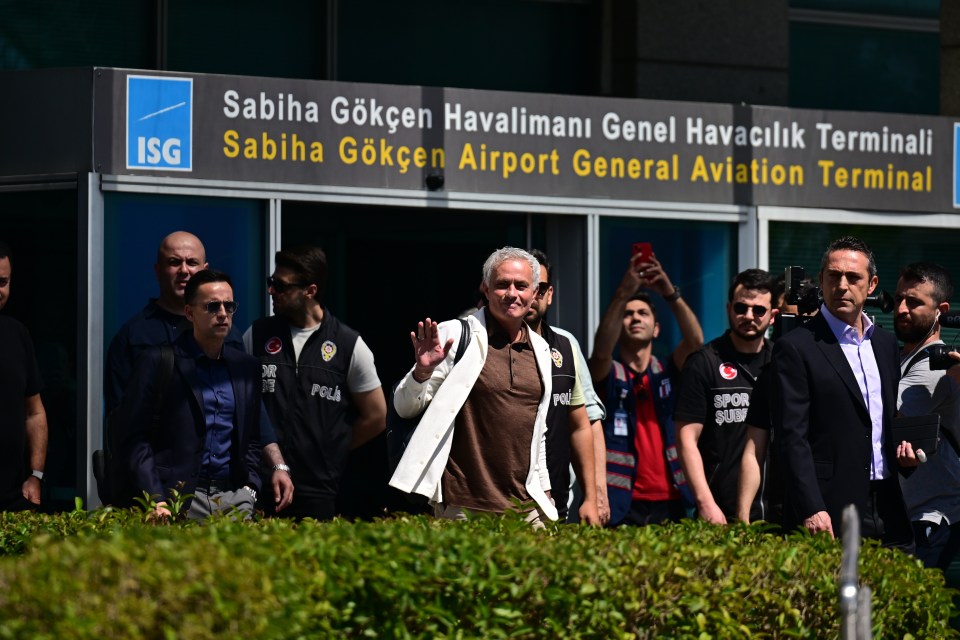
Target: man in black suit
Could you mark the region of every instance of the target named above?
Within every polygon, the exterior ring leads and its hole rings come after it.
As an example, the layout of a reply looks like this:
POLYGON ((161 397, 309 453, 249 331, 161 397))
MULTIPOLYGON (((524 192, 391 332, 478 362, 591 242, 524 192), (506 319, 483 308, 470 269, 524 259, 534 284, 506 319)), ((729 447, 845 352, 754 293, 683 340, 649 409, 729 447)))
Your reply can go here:
POLYGON ((819 277, 824 300, 819 314, 803 326, 788 333, 774 344, 773 424, 785 466, 786 501, 784 507, 784 526, 788 530, 801 525, 812 533, 824 531, 839 535, 842 510, 849 504, 855 504, 861 519, 861 535, 882 540, 885 545, 913 549, 913 538, 900 490, 897 466, 914 467, 918 463, 909 444, 892 442, 891 425, 896 406, 899 372, 899 352, 895 336, 874 325, 862 310, 866 299, 878 285, 875 258, 866 243, 849 235, 833 242, 823 256, 819 277))
POLYGON ((169 501, 172 489, 195 496, 188 502, 187 517, 200 520, 214 512, 235 508, 251 516, 259 484, 261 396, 260 363, 250 355, 224 346, 237 307, 228 275, 203 269, 192 276, 185 289, 186 317, 193 329, 182 333, 173 344, 174 370, 163 392, 163 402, 156 420, 152 419, 156 402, 155 388, 161 379, 159 349, 147 353, 140 362, 123 397, 118 422, 122 452, 137 496, 145 492, 157 499, 154 518, 170 517, 169 501))

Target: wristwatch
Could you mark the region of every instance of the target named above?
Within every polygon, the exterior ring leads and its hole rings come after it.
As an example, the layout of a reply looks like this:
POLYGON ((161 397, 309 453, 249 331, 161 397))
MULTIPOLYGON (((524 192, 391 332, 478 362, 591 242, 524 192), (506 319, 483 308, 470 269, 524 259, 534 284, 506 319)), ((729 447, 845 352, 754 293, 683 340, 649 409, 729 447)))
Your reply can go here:
POLYGON ((272 467, 273 472, 274 471, 284 471, 288 473, 289 475, 290 471, 290 467, 286 464, 284 464, 280 463, 282 464, 277 464, 272 467))
POLYGON ((668 302, 673 302, 677 300, 681 297, 681 292, 680 288, 675 286, 673 292, 667 296, 663 296, 663 299, 668 302))
POLYGON ((31 476, 36 478, 42 482, 44 477, 44 472, 42 471, 36 470, 32 470, 31 472, 31 476))

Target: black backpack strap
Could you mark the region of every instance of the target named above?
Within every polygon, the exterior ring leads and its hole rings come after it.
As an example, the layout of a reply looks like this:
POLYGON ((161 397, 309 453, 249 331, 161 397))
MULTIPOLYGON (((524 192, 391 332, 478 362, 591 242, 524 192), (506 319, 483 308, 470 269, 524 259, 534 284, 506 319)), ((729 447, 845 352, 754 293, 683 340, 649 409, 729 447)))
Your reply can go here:
POLYGON ((460 318, 459 320, 462 326, 462 330, 456 354, 455 353, 454 364, 456 364, 461 359, 470 341, 470 324, 466 319, 460 318))
POLYGON ((154 408, 151 420, 151 429, 158 429, 160 416, 162 412, 167 389, 169 385, 173 375, 175 361, 174 350, 172 344, 163 344, 160 348, 160 356, 158 383, 155 389, 154 402, 154 408))
POLYGON ((905 376, 912 368, 916 364, 921 360, 929 357, 929 352, 925 347, 915 354, 907 366, 902 373, 901 377, 905 376))

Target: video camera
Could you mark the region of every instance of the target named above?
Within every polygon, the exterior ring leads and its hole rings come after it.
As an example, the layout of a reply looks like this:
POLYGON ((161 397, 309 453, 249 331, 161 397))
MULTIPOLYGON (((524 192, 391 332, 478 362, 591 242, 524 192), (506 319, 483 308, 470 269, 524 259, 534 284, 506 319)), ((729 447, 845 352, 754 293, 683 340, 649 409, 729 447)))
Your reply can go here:
MULTIPOLYGON (((930 344, 925 350, 929 357, 929 366, 931 370, 945 370, 959 363, 948 356, 949 352, 958 350, 958 347, 944 344, 930 344)), ((960 329, 960 311, 955 310, 951 310, 944 313, 940 314, 937 321, 942 328, 947 329, 960 329)))
MULTIPOLYGON (((812 282, 806 278, 805 268, 798 266, 787 266, 785 270, 785 288, 784 303, 797 306, 797 314, 780 313, 774 328, 774 340, 797 327, 806 323, 820 307, 823 301, 822 290, 812 282)), ((894 299, 886 290, 877 289, 865 299, 864 306, 878 309, 883 313, 891 313, 894 308, 894 299)))

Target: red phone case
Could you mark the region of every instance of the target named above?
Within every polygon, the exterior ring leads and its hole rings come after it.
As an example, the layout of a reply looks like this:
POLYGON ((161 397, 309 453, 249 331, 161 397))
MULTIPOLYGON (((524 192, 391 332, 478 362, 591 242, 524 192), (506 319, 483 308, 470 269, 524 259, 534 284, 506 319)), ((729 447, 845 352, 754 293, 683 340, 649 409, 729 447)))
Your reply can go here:
POLYGON ((648 262, 652 256, 652 245, 648 242, 638 242, 632 244, 632 253, 635 257, 637 254, 641 254, 640 262, 648 262))

